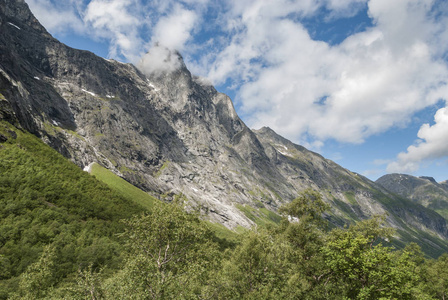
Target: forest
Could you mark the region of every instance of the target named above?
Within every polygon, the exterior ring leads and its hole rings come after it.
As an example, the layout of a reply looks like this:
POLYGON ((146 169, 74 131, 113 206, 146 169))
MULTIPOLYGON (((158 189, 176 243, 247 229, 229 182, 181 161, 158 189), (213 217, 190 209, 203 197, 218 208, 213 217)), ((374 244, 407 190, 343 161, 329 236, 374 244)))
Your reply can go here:
POLYGON ((323 215, 329 208, 318 191, 304 190, 296 199, 280 208, 281 219, 278 223, 259 226, 237 233, 221 229, 202 219, 200 213, 193 210, 186 212, 184 197, 179 197, 170 203, 159 201, 146 205, 134 200, 132 194, 122 193, 80 169, 34 136, 3 122, 0 125, 0 262, 0 299, 445 299, 448 295, 448 253, 433 259, 424 254, 417 244, 412 243, 401 249, 393 247, 394 230, 385 226, 385 216, 378 216, 342 227, 331 226, 323 215))

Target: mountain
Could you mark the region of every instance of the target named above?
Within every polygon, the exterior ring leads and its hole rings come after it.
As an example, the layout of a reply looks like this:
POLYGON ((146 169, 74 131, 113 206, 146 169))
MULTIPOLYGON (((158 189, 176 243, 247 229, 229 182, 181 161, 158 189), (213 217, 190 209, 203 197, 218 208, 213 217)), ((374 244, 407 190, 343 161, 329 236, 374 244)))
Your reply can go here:
POLYGON ((172 51, 169 56, 179 62, 179 68, 169 71, 149 72, 143 65, 139 67, 101 58, 89 52, 73 49, 57 41, 37 21, 23 0, 0 0, 0 118, 37 136, 81 168, 94 163, 100 164, 139 188, 165 201, 183 197, 191 208, 201 211, 204 217, 230 228, 249 227, 264 219, 275 220, 275 213, 280 205, 291 201, 305 188, 319 190, 333 209, 325 216, 337 226, 388 212, 388 224, 396 228, 402 241, 416 241, 440 252, 447 251, 448 229, 444 218, 429 208, 389 192, 381 186, 360 175, 349 171, 319 155, 289 141, 268 128, 251 131, 236 113, 230 98, 189 72, 178 53, 172 51))
POLYGON ((426 207, 433 209, 448 220, 448 185, 446 181, 438 183, 431 177, 415 177, 410 175, 400 174, 389 174, 381 177, 375 182, 391 192, 414 201, 426 207))

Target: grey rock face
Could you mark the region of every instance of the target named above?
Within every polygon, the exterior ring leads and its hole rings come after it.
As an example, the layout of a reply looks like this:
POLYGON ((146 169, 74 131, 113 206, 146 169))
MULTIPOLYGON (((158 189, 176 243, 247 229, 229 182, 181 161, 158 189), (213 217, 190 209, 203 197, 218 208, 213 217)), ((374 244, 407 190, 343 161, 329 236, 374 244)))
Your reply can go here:
POLYGON ((402 228, 404 218, 407 223, 443 237, 448 237, 445 219, 422 206, 413 206, 412 211, 400 200, 381 186, 283 138, 267 127, 253 132, 239 118, 229 97, 216 91, 213 87, 191 75, 183 63, 174 71, 143 74, 145 70, 140 70, 132 65, 104 59, 86 51, 75 50, 58 42, 37 22, 23 1, 0 0, 0 118, 17 125, 39 136, 47 143, 81 167, 97 162, 144 190, 168 200, 175 194, 185 194, 190 206, 199 208, 209 218, 231 228, 238 226, 250 227, 255 224, 238 209, 238 204, 256 207, 262 206, 274 212, 283 203, 293 200, 302 189, 312 188, 320 191, 327 202, 332 203, 332 211, 327 217, 336 224, 389 212, 388 222, 394 227, 402 228))

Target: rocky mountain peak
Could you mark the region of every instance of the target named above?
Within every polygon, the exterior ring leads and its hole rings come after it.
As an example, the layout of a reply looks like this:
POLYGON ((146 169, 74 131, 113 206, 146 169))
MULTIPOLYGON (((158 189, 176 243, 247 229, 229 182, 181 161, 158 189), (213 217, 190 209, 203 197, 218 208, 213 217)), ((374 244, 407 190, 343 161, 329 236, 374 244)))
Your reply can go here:
POLYGON ((18 30, 23 30, 27 31, 32 30, 38 31, 42 34, 49 36, 51 36, 42 25, 38 21, 31 12, 28 6, 24 0, 0 0, 0 24, 4 23, 18 30), (20 23, 20 26, 19 26, 15 23, 20 23))
POLYGON ((427 181, 423 179, 415 177, 410 175, 393 173, 395 174, 388 174, 383 176, 376 180, 376 182, 387 189, 392 191, 398 194, 403 195, 411 193, 417 187, 427 183, 427 181))
POLYGON ((432 177, 426 176, 420 176, 419 178, 427 180, 433 183, 437 184, 436 180, 432 177))

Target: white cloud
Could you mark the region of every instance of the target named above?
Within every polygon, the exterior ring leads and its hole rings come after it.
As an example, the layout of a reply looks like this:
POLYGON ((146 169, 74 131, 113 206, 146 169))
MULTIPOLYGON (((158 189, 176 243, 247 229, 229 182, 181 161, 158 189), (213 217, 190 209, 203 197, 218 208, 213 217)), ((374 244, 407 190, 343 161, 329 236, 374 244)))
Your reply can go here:
POLYGON ((133 0, 94 0, 89 3, 84 20, 92 24, 93 27, 100 30, 121 31, 138 25, 138 20, 136 16, 132 14, 129 10, 132 5, 137 5, 137 2, 133 0))
POLYGON ((70 30, 73 30, 78 33, 82 33, 85 31, 85 27, 79 15, 79 13, 74 5, 72 0, 61 0, 56 3, 53 3, 49 0, 26 0, 26 1, 33 13, 40 21, 47 30, 54 33, 63 33, 70 30))
POLYGON ((142 25, 142 20, 139 19, 140 13, 138 10, 140 6, 139 0, 92 0, 88 5, 84 16, 84 20, 90 27, 94 35, 101 38, 107 38, 110 42, 109 56, 116 58, 124 57, 129 61, 137 61, 143 48, 144 43, 139 34, 139 29, 142 25))
POLYGON ((172 72, 180 68, 182 65, 179 54, 163 46, 159 45, 156 45, 151 48, 147 54, 145 54, 137 65, 140 70, 145 74, 149 76, 163 72, 172 72))
POLYGON ((183 8, 179 5, 175 5, 175 7, 170 15, 161 18, 153 30, 152 40, 158 44, 167 47, 168 49, 182 51, 186 43, 191 37, 190 33, 197 21, 197 15, 192 11, 183 8))
POLYGON ((139 30, 146 25, 146 21, 140 0, 94 0, 90 1, 66 0, 26 0, 32 11, 38 19, 48 30, 54 34, 60 34, 69 33, 73 31, 80 35, 84 35, 96 39, 101 39, 106 41, 110 44, 109 51, 109 57, 129 61, 137 61, 144 49, 144 41, 141 39, 139 30))
MULTIPOLYGON (((432 1, 404 0, 391 1, 381 0, 369 0, 369 14, 373 18, 375 26, 363 32, 352 35, 339 45, 331 46, 327 43, 313 40, 298 19, 290 16, 314 14, 318 7, 306 1, 279 1, 240 1, 233 10, 241 14, 229 19, 236 34, 232 36, 228 46, 212 59, 208 76, 217 84, 230 80, 242 83, 237 92, 237 100, 248 124, 253 127, 269 126, 285 136, 297 141, 307 137, 322 141, 334 139, 344 142, 359 143, 371 135, 381 133, 394 126, 402 126, 409 122, 414 113, 436 102, 448 78, 446 63, 435 56, 438 47, 448 41, 440 39, 445 35, 444 28, 430 14, 432 1)), ((348 11, 362 5, 364 1, 330 1, 325 4, 328 8, 348 11)))
POLYGON ((327 8, 331 12, 329 18, 345 17, 354 16, 359 10, 364 8, 368 1, 366 0, 328 0, 326 4, 327 8))
POLYGON ((400 153, 397 157, 397 161, 390 163, 386 169, 390 172, 411 173, 418 170, 421 162, 434 160, 448 156, 448 149, 447 145, 448 141, 448 107, 439 109, 435 115, 435 125, 423 124, 418 133, 419 140, 417 141, 416 145, 412 145, 407 148, 407 152, 400 153))
MULTIPOLYGON (((61 33, 70 31, 109 43, 109 52, 108 57, 135 63, 139 61, 144 53, 155 44, 162 45, 171 51, 175 50, 179 51, 184 50, 185 45, 190 41, 192 32, 199 21, 199 16, 207 7, 209 0, 154 0, 150 1, 134 0, 92 0, 88 1, 68 0, 26 0, 37 17, 47 29, 54 33, 61 33)), ((167 52, 164 55, 161 47, 150 52, 163 57, 162 61, 167 61, 167 52)), ((155 59, 146 57, 146 62, 155 59)))

